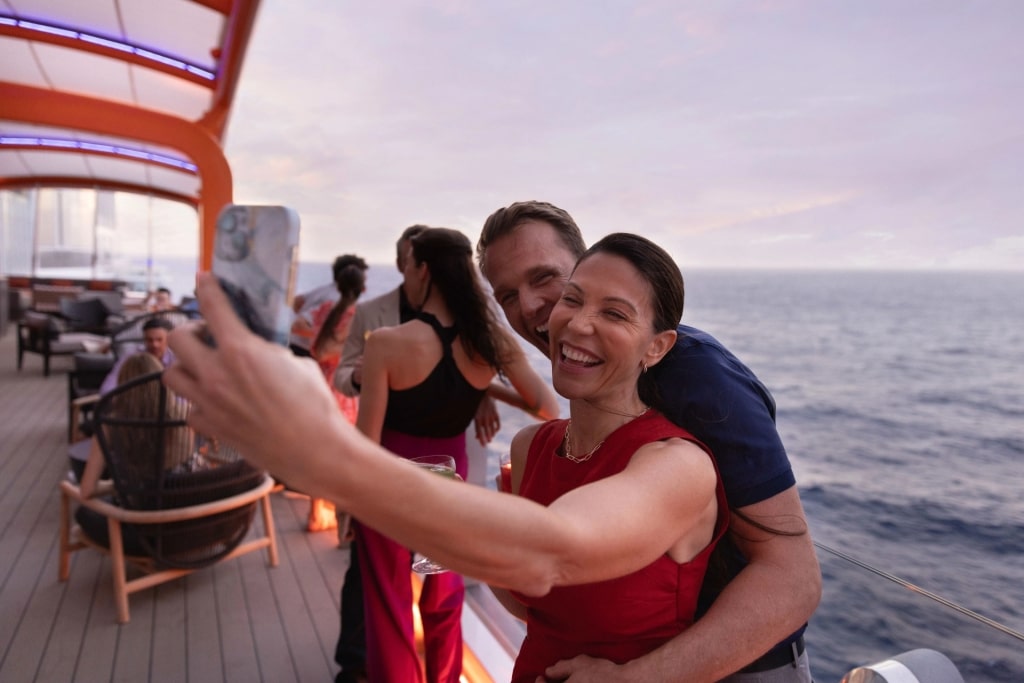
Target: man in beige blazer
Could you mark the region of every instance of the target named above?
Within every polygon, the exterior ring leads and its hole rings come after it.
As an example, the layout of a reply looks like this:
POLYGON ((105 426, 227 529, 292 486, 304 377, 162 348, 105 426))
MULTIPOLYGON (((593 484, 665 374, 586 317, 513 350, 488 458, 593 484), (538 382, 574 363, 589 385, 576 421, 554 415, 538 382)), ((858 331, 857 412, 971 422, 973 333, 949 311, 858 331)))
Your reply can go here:
MULTIPOLYGON (((334 386, 345 395, 354 397, 359 395, 361 384, 361 369, 366 337, 376 328, 396 326, 409 320, 413 316, 414 311, 405 294, 405 281, 398 287, 384 294, 357 304, 342 353, 342 357, 334 378, 334 386)), ((428 227, 423 225, 414 225, 405 229, 396 243, 396 265, 399 272, 403 272, 411 238, 428 227)))

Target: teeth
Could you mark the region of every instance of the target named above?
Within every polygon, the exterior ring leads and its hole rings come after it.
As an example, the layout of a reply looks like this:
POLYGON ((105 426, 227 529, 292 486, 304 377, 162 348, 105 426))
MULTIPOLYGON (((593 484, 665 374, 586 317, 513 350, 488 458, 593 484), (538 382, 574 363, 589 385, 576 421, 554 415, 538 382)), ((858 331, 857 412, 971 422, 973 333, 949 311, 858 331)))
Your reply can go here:
POLYGON ((542 325, 535 328, 536 333, 543 335, 548 333, 548 326, 546 325, 542 325))
POLYGON ((599 359, 595 357, 577 350, 568 348, 563 346, 561 350, 563 355, 569 360, 582 363, 595 363, 599 361, 599 359))

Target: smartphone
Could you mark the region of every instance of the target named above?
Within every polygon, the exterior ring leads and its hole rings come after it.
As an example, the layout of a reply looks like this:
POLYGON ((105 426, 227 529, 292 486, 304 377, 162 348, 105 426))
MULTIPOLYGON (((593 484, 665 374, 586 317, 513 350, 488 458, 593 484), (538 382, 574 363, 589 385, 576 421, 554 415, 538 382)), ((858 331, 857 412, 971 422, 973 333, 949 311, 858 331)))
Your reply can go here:
POLYGON ((293 314, 291 308, 297 268, 299 229, 299 216, 294 210, 281 206, 231 205, 226 205, 217 218, 212 271, 230 299, 237 314, 253 332, 270 341, 287 346, 293 314))

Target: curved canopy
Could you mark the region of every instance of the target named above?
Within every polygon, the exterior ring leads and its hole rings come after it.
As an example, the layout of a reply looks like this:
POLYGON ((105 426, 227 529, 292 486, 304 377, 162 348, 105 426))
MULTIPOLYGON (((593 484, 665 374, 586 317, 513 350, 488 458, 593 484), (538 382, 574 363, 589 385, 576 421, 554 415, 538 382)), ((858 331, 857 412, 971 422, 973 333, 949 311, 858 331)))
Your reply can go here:
POLYGON ((200 266, 209 268, 216 213, 232 198, 231 172, 223 152, 224 135, 260 0, 4 0, 0 14, 0 189, 37 186, 93 188, 135 192, 188 203, 197 208, 201 235, 200 266))

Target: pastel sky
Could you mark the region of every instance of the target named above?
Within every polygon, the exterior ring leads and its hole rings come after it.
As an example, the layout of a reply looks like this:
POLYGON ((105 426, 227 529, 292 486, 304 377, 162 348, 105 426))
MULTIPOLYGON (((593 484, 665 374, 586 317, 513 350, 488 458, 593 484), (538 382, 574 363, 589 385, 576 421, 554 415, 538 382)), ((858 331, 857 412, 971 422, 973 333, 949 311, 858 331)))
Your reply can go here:
POLYGON ((353 251, 376 263, 392 258, 393 240, 406 225, 419 222, 462 229, 474 242, 488 213, 519 199, 546 199, 570 211, 590 242, 611 231, 639 232, 664 245, 685 267, 1024 269, 1024 2, 1009 0, 726 0, 632 2, 565 0, 544 2, 263 0, 226 143, 236 182, 236 202, 286 204, 298 209, 303 221, 302 258, 322 260, 353 251))

